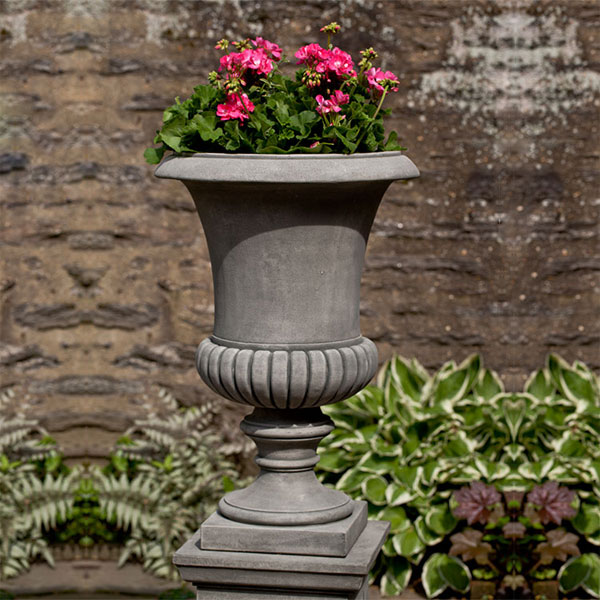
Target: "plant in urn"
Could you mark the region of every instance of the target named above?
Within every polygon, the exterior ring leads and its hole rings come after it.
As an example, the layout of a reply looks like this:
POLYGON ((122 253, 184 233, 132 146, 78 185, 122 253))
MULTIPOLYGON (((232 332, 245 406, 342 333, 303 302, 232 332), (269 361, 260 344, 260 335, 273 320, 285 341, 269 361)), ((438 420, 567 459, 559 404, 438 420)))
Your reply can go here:
MULTIPOLYGON (((312 593, 311 597, 366 597, 366 576, 387 532, 387 523, 367 523, 366 504, 353 501, 342 492, 323 487, 313 472, 318 442, 334 428, 318 407, 348 398, 366 386, 377 370, 376 345, 361 335, 359 324, 360 277, 369 232, 381 199, 392 181, 417 177, 419 171, 401 151, 394 131, 385 140, 382 119, 388 111, 382 108, 387 93, 397 90, 397 77, 372 66, 377 54, 370 48, 361 52, 362 60, 355 66, 350 56, 330 43, 339 28, 335 22, 323 28, 329 39, 325 49, 314 43, 299 49, 295 54, 301 66, 295 81, 279 73, 280 47, 262 38, 237 42, 221 59, 221 69, 209 75, 209 85, 197 86, 189 99, 168 109, 155 141, 163 146, 145 151, 148 162, 159 162, 167 149, 176 152, 157 167, 156 176, 181 180, 191 193, 205 232, 213 271, 215 315, 213 335, 200 344, 196 357, 197 370, 205 383, 221 397, 255 407, 240 427, 257 445, 260 474, 249 487, 228 493, 195 536, 174 556, 183 578, 195 582, 199 598, 258 598, 312 593)), ((229 50, 228 40, 220 40, 218 48, 229 50)))

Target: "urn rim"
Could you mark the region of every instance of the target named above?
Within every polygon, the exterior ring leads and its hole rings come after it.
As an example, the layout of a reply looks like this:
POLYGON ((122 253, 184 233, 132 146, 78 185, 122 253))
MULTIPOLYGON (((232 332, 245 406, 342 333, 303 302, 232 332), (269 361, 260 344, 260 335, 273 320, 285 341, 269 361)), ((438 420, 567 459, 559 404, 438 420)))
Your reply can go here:
POLYGON ((201 153, 169 156, 157 167, 154 174, 159 178, 212 183, 302 183, 308 184, 349 182, 353 183, 374 181, 389 182, 419 177, 420 172, 411 159, 400 151, 347 154, 251 154, 201 153))

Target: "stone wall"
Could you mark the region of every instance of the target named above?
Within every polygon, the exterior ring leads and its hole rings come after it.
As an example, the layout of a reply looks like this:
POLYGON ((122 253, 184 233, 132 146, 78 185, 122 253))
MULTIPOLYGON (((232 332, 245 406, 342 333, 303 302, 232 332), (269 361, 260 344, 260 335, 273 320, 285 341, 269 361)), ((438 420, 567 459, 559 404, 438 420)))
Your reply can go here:
MULTIPOLYGON (((418 181, 392 186, 377 217, 369 247, 363 283, 362 327, 379 347, 381 361, 396 353, 419 358, 429 369, 478 351, 513 389, 552 351, 599 368, 598 235, 600 51, 600 7, 595 0, 504 1, 432 0, 257 1, 237 0, 4 0, 0 2, 0 315, 0 387, 15 386, 72 458, 104 456, 118 435, 144 410, 144 400, 161 384, 186 403, 199 403, 210 396, 193 370, 194 347, 211 331, 213 313, 210 268, 203 235, 187 191, 179 183, 155 180, 142 155, 160 122, 162 109, 178 95, 183 97, 213 69, 220 53, 212 48, 220 37, 262 36, 279 42, 290 56, 300 44, 316 40, 321 25, 335 19, 344 27, 337 43, 357 56, 359 49, 374 44, 385 67, 401 75, 402 87, 392 100, 395 127, 423 175, 418 181)), ((239 409, 226 408, 224 424, 239 417, 239 409)), ((224 435, 239 436, 234 428, 225 426, 224 435)))

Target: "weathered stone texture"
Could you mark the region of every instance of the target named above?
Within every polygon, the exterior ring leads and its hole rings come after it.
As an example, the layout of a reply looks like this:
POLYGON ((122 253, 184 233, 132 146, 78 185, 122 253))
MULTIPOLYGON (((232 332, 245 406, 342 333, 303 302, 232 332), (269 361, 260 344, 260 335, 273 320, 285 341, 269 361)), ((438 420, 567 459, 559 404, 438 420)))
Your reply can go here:
MULTIPOLYGON (((200 403, 210 396, 193 369, 193 351, 211 330, 213 309, 209 260, 200 225, 187 191, 178 183, 154 179, 141 154, 160 122, 162 109, 178 95, 183 97, 213 69, 220 53, 212 48, 218 39, 260 35, 281 42, 289 56, 300 45, 317 39, 319 25, 336 19, 343 27, 338 44, 353 52, 374 44, 386 67, 401 75, 401 89, 391 102, 395 113, 390 125, 396 128, 423 176, 418 180, 392 186, 374 224, 363 281, 362 328, 378 345, 382 361, 395 352, 419 358, 429 368, 476 351, 514 387, 553 350, 599 368, 598 246, 600 9, 594 0, 502 1, 393 0, 291 1, 4 0, 0 5, 0 295, 0 386, 19 385, 30 398, 29 406, 65 446, 68 456, 103 456, 121 431, 145 410, 139 398, 156 383, 168 387, 187 404, 200 403)), ((223 426, 230 429, 243 408, 229 408, 223 426)))

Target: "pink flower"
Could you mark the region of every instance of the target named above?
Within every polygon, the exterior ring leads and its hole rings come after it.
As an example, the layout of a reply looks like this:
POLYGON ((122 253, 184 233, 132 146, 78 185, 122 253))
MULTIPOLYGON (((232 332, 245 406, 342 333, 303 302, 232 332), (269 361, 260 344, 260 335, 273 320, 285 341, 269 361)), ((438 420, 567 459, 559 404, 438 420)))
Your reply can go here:
POLYGON ((329 99, 326 99, 320 94, 316 96, 317 106, 317 112, 322 115, 331 112, 339 113, 341 110, 340 106, 349 103, 349 95, 344 93, 337 89, 330 97, 329 99))
POLYGON ((230 73, 237 71, 239 75, 243 69, 242 66, 242 53, 232 52, 225 55, 220 58, 220 64, 219 71, 226 70, 230 73))
POLYGON ((273 62, 262 48, 255 49, 257 50, 247 49, 242 52, 241 64, 248 69, 255 70, 259 75, 262 74, 266 75, 272 71, 273 67, 273 62))
POLYGON ((335 90, 334 94, 330 97, 331 101, 335 101, 339 106, 349 103, 350 99, 349 94, 345 94, 340 90, 335 90))
POLYGON ((319 44, 314 43, 301 47, 294 55, 299 59, 297 64, 306 64, 309 69, 314 69, 317 73, 326 75, 327 81, 331 81, 330 75, 334 75, 339 78, 341 78, 346 75, 355 76, 356 74, 351 56, 347 53, 336 47, 332 48, 331 50, 322 48, 319 44))
POLYGON ((317 102, 317 112, 322 115, 331 112, 340 112, 341 108, 337 104, 336 102, 331 100, 332 99, 326 100, 322 95, 318 94, 315 98, 317 102))
POLYGON ((276 44, 262 38, 262 37, 258 37, 251 42, 258 48, 262 48, 269 56, 275 60, 279 60, 281 58, 282 52, 281 48, 276 44))
POLYGON ((308 64, 316 61, 315 59, 321 60, 321 54, 324 50, 318 43, 313 43, 299 48, 295 55, 298 60, 297 64, 308 64))
POLYGON ((383 92, 386 86, 390 90, 395 92, 399 90, 397 86, 399 82, 398 77, 390 71, 383 71, 380 69, 374 67, 366 71, 366 74, 369 85, 372 89, 376 89, 383 92))
POLYGON ((248 98, 247 94, 241 94, 241 98, 239 94, 229 94, 226 99, 225 103, 217 105, 217 109, 216 113, 222 120, 239 119, 242 123, 244 119, 250 118, 248 114, 254 111, 254 105, 248 98))
POLYGON ((347 53, 336 47, 335 47, 328 51, 324 51, 328 53, 322 57, 326 60, 327 69, 335 74, 336 76, 341 77, 348 74, 355 77, 356 73, 353 69, 353 62, 351 56, 347 53))
POLYGON ((261 75, 265 75, 271 72, 273 68, 273 61, 262 47, 255 49, 248 49, 244 50, 240 53, 233 52, 221 57, 219 71, 226 69, 231 76, 240 77, 247 69, 252 70, 261 75))
POLYGON ((459 518, 466 518, 469 525, 478 522, 485 524, 489 521, 492 514, 491 507, 501 501, 501 496, 493 486, 488 486, 478 480, 470 483, 470 487, 464 487, 454 492, 454 498, 458 504, 452 513, 459 518))

